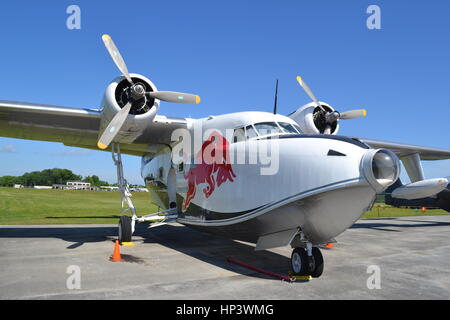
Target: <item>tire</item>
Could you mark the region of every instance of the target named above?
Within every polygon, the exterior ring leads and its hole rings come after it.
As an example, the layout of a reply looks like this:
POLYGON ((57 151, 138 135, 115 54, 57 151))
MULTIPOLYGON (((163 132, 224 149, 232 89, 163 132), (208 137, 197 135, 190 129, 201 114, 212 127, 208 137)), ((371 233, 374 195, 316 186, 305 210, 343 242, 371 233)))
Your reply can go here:
POLYGON ((132 229, 131 218, 127 216, 121 216, 119 221, 118 230, 118 239, 120 244, 122 244, 122 242, 131 242, 132 234, 132 229))
POLYGON ((311 271, 311 276, 314 278, 318 278, 322 275, 324 268, 324 262, 322 254, 319 248, 313 247, 312 250, 312 254, 314 261, 314 269, 312 273, 311 271))
POLYGON ((301 276, 305 276, 310 274, 309 269, 309 259, 306 252, 303 248, 295 248, 292 253, 291 258, 291 269, 294 274, 294 275, 301 276))

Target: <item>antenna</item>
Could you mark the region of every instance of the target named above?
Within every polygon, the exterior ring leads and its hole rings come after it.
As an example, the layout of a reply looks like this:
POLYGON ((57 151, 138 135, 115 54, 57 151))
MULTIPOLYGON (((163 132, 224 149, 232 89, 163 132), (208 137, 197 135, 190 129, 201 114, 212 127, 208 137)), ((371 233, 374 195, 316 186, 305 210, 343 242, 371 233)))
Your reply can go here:
POLYGON ((275 99, 274 104, 274 112, 272 113, 277 114, 277 105, 278 89, 278 80, 277 78, 276 83, 275 99))

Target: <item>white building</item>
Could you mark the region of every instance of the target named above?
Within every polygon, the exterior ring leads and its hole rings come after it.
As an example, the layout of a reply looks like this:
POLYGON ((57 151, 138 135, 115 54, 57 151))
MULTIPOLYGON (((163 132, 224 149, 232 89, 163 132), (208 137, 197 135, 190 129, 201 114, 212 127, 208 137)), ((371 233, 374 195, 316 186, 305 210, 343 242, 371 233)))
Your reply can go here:
POLYGON ((104 191, 115 191, 119 189, 118 187, 114 186, 101 186, 100 189, 104 191))
POLYGON ((60 184, 54 184, 52 188, 54 189, 73 190, 98 190, 99 188, 91 185, 90 183, 81 181, 67 181, 66 185, 60 184))
POLYGON ((91 188, 91 184, 87 182, 79 181, 67 181, 66 185, 70 187, 72 187, 77 190, 90 190, 91 188))

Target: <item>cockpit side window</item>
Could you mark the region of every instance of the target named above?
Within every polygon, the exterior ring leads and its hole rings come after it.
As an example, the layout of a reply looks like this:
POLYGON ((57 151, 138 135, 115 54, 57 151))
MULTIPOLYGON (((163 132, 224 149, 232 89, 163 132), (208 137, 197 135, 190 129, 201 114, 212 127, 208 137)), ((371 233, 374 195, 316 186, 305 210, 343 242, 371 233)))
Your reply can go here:
POLYGON ((299 133, 292 124, 285 122, 278 122, 279 126, 283 129, 284 132, 288 133, 297 134, 299 133))
POLYGON ((254 126, 257 131, 259 135, 263 136, 267 135, 283 133, 282 129, 274 122, 262 122, 264 123, 260 123, 254 124, 254 126))
POLYGON ((235 143, 239 142, 244 141, 246 140, 245 131, 246 130, 242 127, 243 128, 238 128, 234 130, 233 137, 233 142, 235 143))

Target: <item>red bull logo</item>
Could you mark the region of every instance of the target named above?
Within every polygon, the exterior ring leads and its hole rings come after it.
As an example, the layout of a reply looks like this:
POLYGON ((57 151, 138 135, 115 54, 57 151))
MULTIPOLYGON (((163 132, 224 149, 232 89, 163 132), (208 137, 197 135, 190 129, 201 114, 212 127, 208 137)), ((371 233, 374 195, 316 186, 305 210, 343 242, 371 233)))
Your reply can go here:
POLYGON ((182 206, 182 211, 185 212, 189 205, 196 195, 197 187, 202 184, 207 184, 203 189, 204 197, 209 198, 217 188, 227 181, 233 182, 236 177, 231 165, 229 153, 229 144, 225 137, 215 130, 207 140, 203 142, 201 149, 196 155, 195 161, 193 165, 189 170, 185 176, 188 184, 188 190, 182 206))

